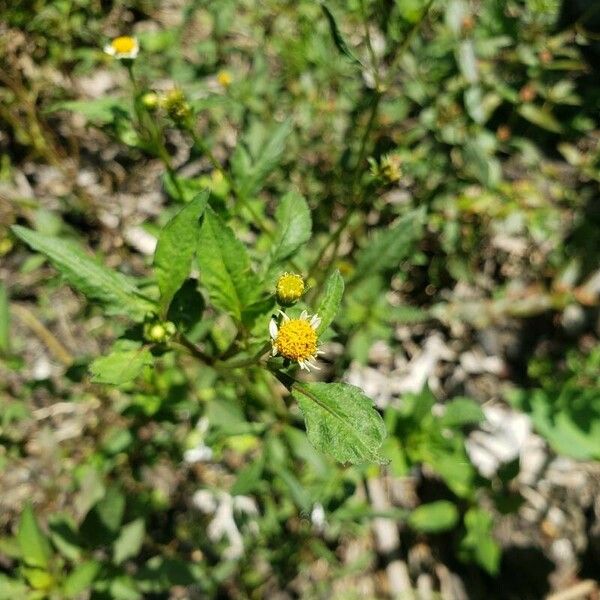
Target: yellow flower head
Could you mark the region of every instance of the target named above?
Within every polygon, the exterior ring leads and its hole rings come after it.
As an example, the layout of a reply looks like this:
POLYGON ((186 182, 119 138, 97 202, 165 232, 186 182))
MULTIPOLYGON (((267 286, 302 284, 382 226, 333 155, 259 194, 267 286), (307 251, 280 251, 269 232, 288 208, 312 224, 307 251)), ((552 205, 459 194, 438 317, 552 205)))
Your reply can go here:
POLYGON ((162 98, 161 105, 167 114, 176 124, 180 125, 184 124, 191 117, 192 113, 190 106, 183 91, 178 88, 173 88, 162 98))
POLYGON ((381 160, 381 172, 384 178, 390 183, 394 183, 401 179, 401 159, 398 155, 392 154, 387 154, 381 160))
POLYGON ((216 76, 217 82, 224 88, 228 88, 231 84, 233 80, 230 72, 226 70, 220 70, 216 76))
POLYGON ((305 286, 303 278, 299 275, 286 272, 279 277, 276 286, 276 296, 279 303, 284 306, 288 306, 299 300, 305 291, 305 286))
POLYGON ((118 59, 132 59, 136 58, 139 52, 139 44, 137 38, 126 36, 120 36, 115 38, 108 44, 104 48, 104 52, 118 59))
POLYGON ((308 370, 312 367, 318 368, 313 362, 321 352, 318 348, 318 340, 317 329, 321 322, 320 318, 316 315, 309 317, 306 311, 303 311, 299 318, 291 319, 281 311, 282 320, 279 327, 274 319, 270 320, 269 330, 272 341, 272 352, 273 356, 278 354, 289 360, 298 362, 301 368, 308 370))

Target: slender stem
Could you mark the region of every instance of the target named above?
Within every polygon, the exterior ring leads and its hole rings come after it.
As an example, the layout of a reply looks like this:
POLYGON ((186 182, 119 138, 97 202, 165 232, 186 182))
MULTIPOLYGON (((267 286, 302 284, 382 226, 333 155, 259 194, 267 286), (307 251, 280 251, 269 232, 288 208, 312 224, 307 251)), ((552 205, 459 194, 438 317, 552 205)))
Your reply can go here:
MULTIPOLYGON (((309 271, 309 276, 314 276, 318 270, 321 262, 330 246, 333 244, 337 245, 343 232, 354 213, 354 209, 360 204, 357 200, 359 195, 359 187, 357 184, 360 178, 362 164, 366 156, 368 140, 371 134, 374 125, 382 94, 376 89, 374 98, 371 105, 371 109, 366 127, 362 136, 358 156, 351 183, 351 202, 346 213, 326 243, 313 263, 309 271)), ((334 253, 323 270, 325 276, 335 258, 335 253, 334 253)))
POLYGON ((271 343, 269 341, 263 345, 255 355, 250 358, 238 361, 226 362, 218 361, 217 365, 222 368, 233 369, 250 366, 254 366, 259 364, 260 360, 263 356, 271 347, 271 343))
POLYGON ((365 4, 365 0, 360 0, 360 4, 361 14, 363 21, 366 42, 371 62, 376 89, 378 89, 380 84, 379 65, 372 44, 365 4))
POLYGON ((177 340, 177 343, 186 348, 190 353, 193 356, 202 362, 208 365, 214 365, 214 359, 207 355, 194 344, 184 336, 180 335, 177 340))
MULTIPOLYGON (((346 214, 324 246, 310 268, 309 272, 312 276, 318 271, 321 261, 333 243, 337 249, 342 233, 350 221, 353 214, 360 204, 358 196, 359 188, 358 184, 360 177, 362 165, 367 153, 368 143, 376 118, 379 105, 393 78, 395 69, 398 63, 427 16, 435 0, 428 0, 420 18, 405 37, 397 50, 387 75, 384 85, 377 82, 378 77, 376 77, 376 87, 368 121, 361 140, 358 157, 356 162, 351 184, 351 196, 352 200, 346 214)), ((373 60, 375 56, 371 44, 364 4, 364 0, 361 0, 361 8, 365 21, 367 44, 373 60)), ((335 260, 337 252, 334 252, 322 272, 326 275, 335 260)), ((374 72, 378 74, 378 68, 374 62, 374 72)))

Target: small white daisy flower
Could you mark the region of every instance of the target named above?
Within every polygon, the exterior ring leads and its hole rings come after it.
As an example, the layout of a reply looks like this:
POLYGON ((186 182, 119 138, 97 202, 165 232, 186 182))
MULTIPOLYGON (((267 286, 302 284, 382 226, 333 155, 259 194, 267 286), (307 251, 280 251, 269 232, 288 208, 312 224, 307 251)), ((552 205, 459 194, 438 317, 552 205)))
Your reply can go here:
POLYGON ((120 36, 115 38, 108 44, 104 48, 104 52, 118 59, 135 59, 139 52, 139 45, 138 41, 135 37, 125 36, 120 36))

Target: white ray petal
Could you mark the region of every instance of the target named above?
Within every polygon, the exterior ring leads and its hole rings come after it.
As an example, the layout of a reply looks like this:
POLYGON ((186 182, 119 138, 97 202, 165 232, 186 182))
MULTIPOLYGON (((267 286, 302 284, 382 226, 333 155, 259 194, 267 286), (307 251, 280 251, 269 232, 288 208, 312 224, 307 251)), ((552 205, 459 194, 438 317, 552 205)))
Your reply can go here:
POLYGON ((269 323, 269 331, 271 338, 275 339, 277 337, 278 333, 278 329, 277 324, 274 319, 271 319, 269 323))

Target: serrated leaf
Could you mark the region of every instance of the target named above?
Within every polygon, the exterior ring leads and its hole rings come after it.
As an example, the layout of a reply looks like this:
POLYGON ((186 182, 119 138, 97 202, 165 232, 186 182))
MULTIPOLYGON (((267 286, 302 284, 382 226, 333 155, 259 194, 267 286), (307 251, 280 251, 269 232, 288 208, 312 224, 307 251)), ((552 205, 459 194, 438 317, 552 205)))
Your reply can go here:
POLYGON ((305 243, 310 239, 312 230, 312 221, 309 207, 303 196, 294 191, 287 193, 281 200, 274 214, 277 222, 277 233, 271 251, 271 264, 281 263, 290 257, 305 243))
POLYGON ((295 383, 291 390, 304 416, 309 440, 318 450, 332 456, 340 462, 360 463, 381 461, 379 451, 386 434, 385 426, 381 417, 373 405, 372 400, 365 395, 360 388, 348 384, 336 383, 295 383))
POLYGON ((523 104, 518 109, 519 114, 528 121, 544 129, 558 134, 563 132, 563 127, 553 114, 546 109, 541 108, 533 104, 523 104))
POLYGON ((209 195, 207 191, 199 194, 170 220, 160 233, 154 257, 154 268, 160 292, 160 306, 163 312, 167 309, 175 294, 183 284, 189 275, 193 257, 197 247, 197 240, 199 229, 199 219, 205 209, 209 195))
POLYGON ((123 527, 113 546, 113 559, 115 564, 119 564, 128 558, 136 556, 139 552, 143 543, 145 532, 145 523, 143 519, 139 518, 123 527))
POLYGON ((207 289, 212 302, 215 306, 229 313, 237 320, 241 319, 243 309, 252 304, 257 297, 259 290, 259 282, 251 268, 250 261, 246 248, 235 236, 231 229, 220 219, 212 209, 208 208, 205 213, 198 240, 197 258, 200 268, 200 280, 207 289))
POLYGON ((340 31, 335 18, 333 14, 326 4, 321 3, 321 7, 326 18, 327 19, 331 35, 335 45, 339 52, 344 55, 356 64, 362 67, 361 63, 355 55, 351 51, 340 31))
POLYGON ((108 268, 95 259, 87 255, 79 245, 72 241, 44 234, 19 226, 12 226, 13 232, 33 249, 44 254, 72 286, 90 298, 101 302, 106 306, 108 314, 125 314, 134 319, 141 319, 149 312, 155 309, 154 302, 142 296, 132 280, 122 274, 108 268))
POLYGON ((124 347, 120 344, 116 344, 111 353, 106 356, 95 359, 90 365, 89 369, 92 375, 92 382, 113 385, 120 385, 133 380, 137 377, 145 366, 152 365, 153 361, 152 355, 147 347, 133 347, 135 348, 124 347))
POLYGON ((433 533, 448 530, 455 526, 458 520, 459 515, 457 507, 450 501, 442 500, 422 505, 413 510, 409 516, 408 523, 415 529, 422 532, 433 533))
POLYGON ((99 571, 101 566, 98 562, 91 560, 78 565, 65 579, 63 587, 63 592, 66 598, 75 598, 90 587, 99 571))
POLYGON ((367 275, 371 275, 384 270, 396 267, 411 254, 415 245, 421 239, 424 219, 424 210, 417 210, 409 213, 397 221, 392 227, 378 232, 358 253, 354 280, 359 279, 367 275))
POLYGON ((317 310, 317 315, 322 319, 316 332, 319 334, 323 333, 333 321, 339 309, 343 295, 344 289, 344 282, 339 270, 335 270, 328 279, 325 290, 317 310))
POLYGON ((49 542, 39 526, 33 510, 31 504, 27 503, 21 515, 17 533, 17 538, 21 553, 22 560, 29 566, 43 569, 47 568, 52 554, 49 542))

